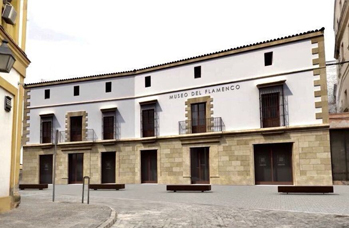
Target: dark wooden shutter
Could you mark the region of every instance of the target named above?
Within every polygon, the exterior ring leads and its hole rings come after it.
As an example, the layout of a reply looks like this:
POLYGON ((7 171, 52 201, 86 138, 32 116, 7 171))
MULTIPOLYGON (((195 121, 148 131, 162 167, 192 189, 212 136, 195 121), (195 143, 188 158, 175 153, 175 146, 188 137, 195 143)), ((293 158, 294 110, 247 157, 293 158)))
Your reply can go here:
POLYGON ((104 116, 103 121, 103 139, 114 139, 114 131, 115 121, 114 116, 104 116))
POLYGON ((143 137, 150 137, 155 136, 154 125, 154 109, 149 109, 145 110, 142 110, 142 121, 143 137))
POLYGON ((50 121, 43 121, 42 124, 42 143, 51 143, 52 135, 52 122, 50 121))
POLYGON ((78 116, 76 117, 71 117, 70 122, 71 127, 70 131, 70 140, 73 141, 82 141, 82 116, 78 116))
POLYGON ((206 103, 196 103, 198 104, 193 104, 191 105, 191 109, 192 133, 195 133, 206 132, 206 103))

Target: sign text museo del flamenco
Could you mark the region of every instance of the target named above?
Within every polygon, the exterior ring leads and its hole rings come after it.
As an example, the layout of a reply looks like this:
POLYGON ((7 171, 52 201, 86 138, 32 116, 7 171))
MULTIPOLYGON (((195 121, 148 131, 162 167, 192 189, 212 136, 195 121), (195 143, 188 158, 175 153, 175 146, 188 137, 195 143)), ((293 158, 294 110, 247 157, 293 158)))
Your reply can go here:
POLYGON ((169 95, 169 99, 178 99, 183 98, 200 96, 212 94, 217 93, 222 93, 234 91, 240 89, 240 85, 238 84, 229 84, 227 85, 219 86, 211 88, 206 88, 194 90, 186 92, 182 92, 174 93, 169 95))

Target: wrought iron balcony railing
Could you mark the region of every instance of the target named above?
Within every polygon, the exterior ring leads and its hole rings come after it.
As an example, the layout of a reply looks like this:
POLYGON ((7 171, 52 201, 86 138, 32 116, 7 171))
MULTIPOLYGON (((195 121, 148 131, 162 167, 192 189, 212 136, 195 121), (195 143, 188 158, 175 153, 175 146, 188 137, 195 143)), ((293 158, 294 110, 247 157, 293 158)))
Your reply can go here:
POLYGON ((225 127, 224 123, 221 117, 210 117, 212 118, 200 119, 195 119, 191 120, 179 121, 179 134, 187 134, 198 133, 211 132, 215 132, 224 131, 225 127))
POLYGON ((50 143, 54 143, 55 141, 55 129, 47 130, 42 130, 41 128, 40 137, 40 142, 41 144, 50 143))
POLYGON ((66 142, 70 142, 89 141, 96 141, 97 138, 95 133, 93 129, 83 129, 85 130, 77 131, 69 131, 71 132, 64 131, 60 131, 59 134, 59 142, 61 143, 66 142))

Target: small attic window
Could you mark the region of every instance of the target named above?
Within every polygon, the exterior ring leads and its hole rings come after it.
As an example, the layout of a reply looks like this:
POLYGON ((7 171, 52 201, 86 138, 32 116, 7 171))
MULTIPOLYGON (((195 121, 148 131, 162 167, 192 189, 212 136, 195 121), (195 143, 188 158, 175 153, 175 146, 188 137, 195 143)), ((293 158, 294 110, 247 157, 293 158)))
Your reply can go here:
POLYGON ((269 66, 272 65, 273 57, 273 52, 266 52, 268 53, 264 53, 264 60, 265 66, 269 66))

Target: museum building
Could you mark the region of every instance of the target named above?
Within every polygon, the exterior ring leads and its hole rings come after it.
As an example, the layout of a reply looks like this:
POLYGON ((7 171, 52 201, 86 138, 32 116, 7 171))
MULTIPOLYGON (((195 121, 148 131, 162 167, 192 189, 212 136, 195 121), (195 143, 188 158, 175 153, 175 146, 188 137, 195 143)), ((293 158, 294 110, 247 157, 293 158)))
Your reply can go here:
POLYGON ((91 176, 91 183, 127 183, 194 184, 205 183, 227 185, 281 184, 298 185, 332 185, 331 159, 329 137, 329 125, 324 45, 324 29, 303 33, 149 67, 130 71, 26 84, 25 117, 23 163, 23 183, 51 183, 53 175, 53 157, 56 140, 56 184, 82 183, 83 176, 91 176))

